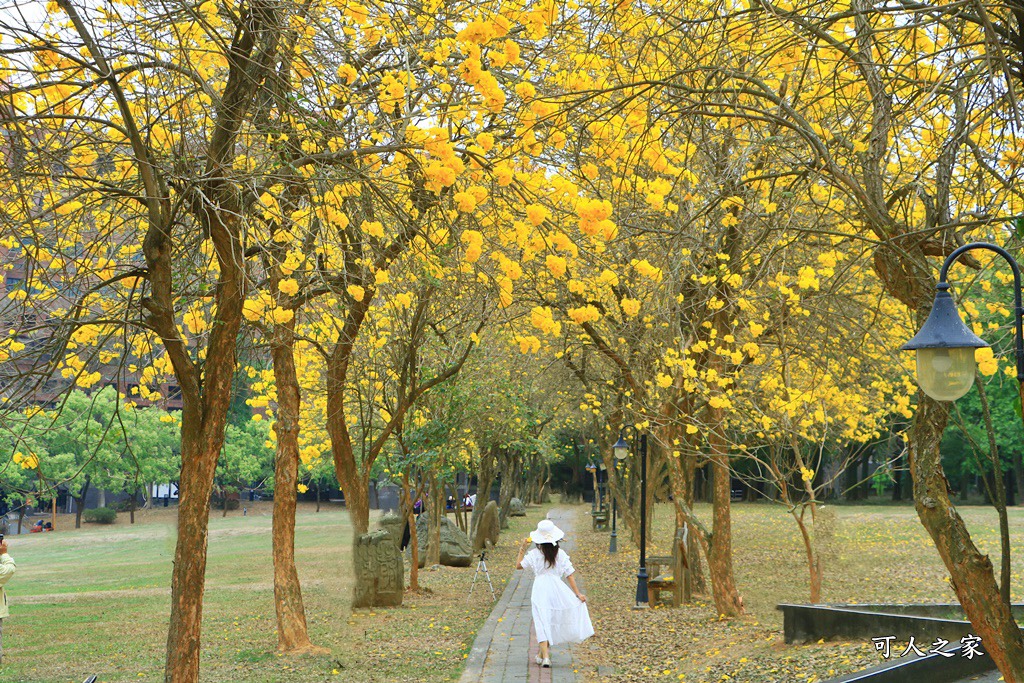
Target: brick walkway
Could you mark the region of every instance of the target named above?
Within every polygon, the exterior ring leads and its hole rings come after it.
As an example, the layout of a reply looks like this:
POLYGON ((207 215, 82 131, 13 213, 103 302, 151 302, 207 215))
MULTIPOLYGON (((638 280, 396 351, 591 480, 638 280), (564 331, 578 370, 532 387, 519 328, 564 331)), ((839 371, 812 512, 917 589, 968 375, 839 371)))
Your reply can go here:
MULTIPOLYGON (((571 647, 566 645, 551 648, 551 668, 542 668, 533 661, 539 650, 532 623, 531 600, 533 573, 525 570, 515 570, 501 597, 475 639, 460 683, 572 683, 577 680, 576 665, 571 647)), ((571 555, 574 545, 572 511, 557 508, 549 514, 550 519, 567 534, 561 545, 571 555)), ((577 586, 584 592, 582 581, 577 577, 577 586)))

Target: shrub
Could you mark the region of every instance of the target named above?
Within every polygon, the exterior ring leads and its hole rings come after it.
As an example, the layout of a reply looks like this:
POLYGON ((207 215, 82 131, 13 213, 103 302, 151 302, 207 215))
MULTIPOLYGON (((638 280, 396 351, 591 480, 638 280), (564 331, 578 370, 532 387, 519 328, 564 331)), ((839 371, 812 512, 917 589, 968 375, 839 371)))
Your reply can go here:
POLYGON ((102 508, 88 509, 83 512, 84 521, 102 524, 113 524, 116 518, 117 511, 110 507, 100 507, 102 508))

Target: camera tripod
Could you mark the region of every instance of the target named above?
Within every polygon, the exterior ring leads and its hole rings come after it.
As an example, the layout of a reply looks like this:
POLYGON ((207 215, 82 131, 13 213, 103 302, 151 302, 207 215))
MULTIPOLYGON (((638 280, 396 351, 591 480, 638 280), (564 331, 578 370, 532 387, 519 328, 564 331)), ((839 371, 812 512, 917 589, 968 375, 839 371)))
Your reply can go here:
POLYGON ((471 596, 476 582, 482 572, 485 576, 492 595, 492 601, 496 599, 496 596, 486 563, 486 550, 480 553, 477 567, 467 598, 467 602, 471 596))

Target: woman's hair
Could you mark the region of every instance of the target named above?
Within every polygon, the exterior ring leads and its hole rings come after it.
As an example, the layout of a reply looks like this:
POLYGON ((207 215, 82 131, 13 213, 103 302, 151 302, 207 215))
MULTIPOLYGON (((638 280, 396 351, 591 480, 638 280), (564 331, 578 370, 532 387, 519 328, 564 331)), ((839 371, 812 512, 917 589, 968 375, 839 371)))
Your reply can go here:
POLYGON ((559 548, 557 544, 553 543, 540 543, 536 545, 541 551, 544 557, 546 566, 553 567, 555 564, 559 548))

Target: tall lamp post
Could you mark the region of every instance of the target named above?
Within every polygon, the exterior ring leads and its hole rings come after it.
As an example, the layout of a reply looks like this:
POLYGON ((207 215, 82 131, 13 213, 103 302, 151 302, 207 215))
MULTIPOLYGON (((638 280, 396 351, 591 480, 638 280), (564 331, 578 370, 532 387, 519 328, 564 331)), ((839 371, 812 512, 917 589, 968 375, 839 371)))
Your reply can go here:
POLYGON ((597 502, 599 498, 599 494, 597 480, 597 467, 591 459, 585 466, 586 471, 592 474, 593 480, 594 494, 592 502, 592 516, 597 510, 597 502))
POLYGON ((648 587, 647 583, 648 579, 646 564, 646 475, 647 453, 647 434, 637 429, 635 425, 625 425, 620 432, 619 438, 612 448, 617 460, 622 460, 628 456, 631 445, 624 438, 624 431, 629 428, 640 437, 640 473, 641 489, 640 512, 640 564, 637 578, 636 603, 635 608, 640 609, 649 607, 648 587))
MULTIPOLYGON (((941 268, 932 310, 921 329, 902 349, 916 351, 917 380, 923 391, 937 401, 953 401, 968 393, 975 376, 974 349, 990 346, 970 330, 959 317, 947 281, 948 269, 962 253, 976 249, 994 251, 1008 262, 1013 272, 1014 291, 1015 357, 1020 396, 1024 401, 1024 329, 1020 267, 1014 258, 1005 250, 993 244, 978 242, 958 247, 946 259, 941 268)), ((1010 604, 1009 586, 1011 573, 1008 521, 1005 510, 1005 494, 998 478, 1001 473, 993 472, 997 479, 997 489, 1000 499, 1000 532, 1002 552, 1002 575, 1001 596, 1006 605, 1010 604)))
POLYGON ((916 351, 917 382, 927 395, 939 401, 952 401, 966 394, 974 381, 975 371, 974 349, 991 346, 972 332, 958 315, 947 280, 948 269, 961 254, 974 249, 990 250, 1000 255, 1010 264, 1014 279, 1015 355, 1018 381, 1024 391, 1024 339, 1021 276, 1018 262, 1005 250, 991 243, 977 242, 959 247, 947 257, 941 268, 932 310, 920 331, 900 349, 916 351))
MULTIPOLYGON (((609 548, 609 553, 617 553, 617 499, 615 495, 611 495, 612 503, 612 527, 609 548)), ((613 447, 614 458, 613 463, 613 468, 618 478, 619 472, 618 464, 627 457, 629 449, 627 443, 626 448, 613 447)), ((622 440, 620 434, 620 441, 622 440)))

